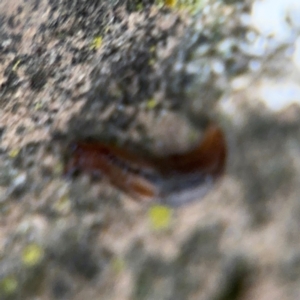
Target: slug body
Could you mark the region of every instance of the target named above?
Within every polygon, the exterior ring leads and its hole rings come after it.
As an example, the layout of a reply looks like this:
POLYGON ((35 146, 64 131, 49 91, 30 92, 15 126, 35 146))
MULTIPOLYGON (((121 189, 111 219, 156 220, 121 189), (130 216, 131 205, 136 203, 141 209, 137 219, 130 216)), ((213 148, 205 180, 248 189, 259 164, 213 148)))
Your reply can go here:
POLYGON ((163 156, 143 157, 124 149, 119 148, 111 145, 98 142, 74 142, 71 147, 71 156, 65 167, 65 174, 70 175, 77 171, 81 171, 93 174, 101 174, 108 178, 111 183, 136 199, 143 201, 151 201, 156 200, 167 205, 179 206, 198 199, 202 198, 211 188, 216 179, 224 172, 227 153, 225 139, 222 131, 217 125, 209 125, 205 131, 203 137, 196 147, 191 150, 184 153, 163 156))

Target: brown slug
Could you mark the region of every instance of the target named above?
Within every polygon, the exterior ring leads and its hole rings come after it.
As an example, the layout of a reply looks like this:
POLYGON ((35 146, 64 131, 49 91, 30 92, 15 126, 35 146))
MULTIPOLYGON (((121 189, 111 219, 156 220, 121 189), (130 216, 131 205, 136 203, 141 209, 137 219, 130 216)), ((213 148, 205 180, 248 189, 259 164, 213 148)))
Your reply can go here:
POLYGON ((113 185, 127 193, 135 199, 142 201, 156 201, 168 205, 177 206, 185 204, 194 200, 201 199, 211 188, 218 177, 224 172, 226 161, 227 151, 225 139, 223 132, 216 124, 211 124, 205 129, 203 137, 199 143, 191 150, 183 153, 160 156, 155 155, 148 157, 134 153, 132 151, 108 144, 97 142, 77 141, 72 143, 70 156, 65 166, 64 174, 71 175, 76 171, 86 172, 90 174, 97 174, 105 176, 113 185))

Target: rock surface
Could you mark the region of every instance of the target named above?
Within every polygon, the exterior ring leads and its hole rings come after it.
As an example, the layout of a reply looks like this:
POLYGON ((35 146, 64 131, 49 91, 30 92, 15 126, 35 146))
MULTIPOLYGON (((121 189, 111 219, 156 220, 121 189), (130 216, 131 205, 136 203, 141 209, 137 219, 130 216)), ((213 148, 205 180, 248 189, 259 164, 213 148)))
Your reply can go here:
POLYGON ((297 0, 280 1, 262 0, 155 1, 151 0, 102 1, 40 0, 36 1, 0 0, 0 299, 119 299, 172 299, 231 300, 240 299, 279 300, 300 298, 300 201, 300 106, 300 6, 297 0), (168 216, 168 221, 155 222, 151 205, 135 202, 102 180, 94 182, 84 174, 72 180, 63 179, 62 171, 65 147, 70 140, 82 138, 97 138, 160 153, 190 147, 197 136, 205 114, 221 125, 226 134, 229 150, 227 170, 222 179, 203 200, 177 209, 170 209, 158 216, 168 216))

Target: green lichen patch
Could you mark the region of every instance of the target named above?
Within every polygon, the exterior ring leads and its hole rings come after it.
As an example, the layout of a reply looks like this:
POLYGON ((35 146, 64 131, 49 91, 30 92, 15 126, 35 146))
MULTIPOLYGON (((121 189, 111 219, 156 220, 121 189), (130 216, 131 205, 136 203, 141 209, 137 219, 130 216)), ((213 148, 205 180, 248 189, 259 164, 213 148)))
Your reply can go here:
POLYGON ((160 205, 155 205, 150 208, 149 213, 149 218, 151 226, 154 230, 163 230, 169 228, 171 224, 172 216, 172 209, 168 207, 160 205))
POLYGON ((15 294, 17 290, 19 285, 18 282, 17 278, 11 275, 6 277, 1 280, 0 281, 0 295, 6 295, 6 296, 15 294))
POLYGON ((28 267, 32 267, 38 265, 41 261, 42 260, 44 255, 44 251, 42 247, 37 244, 30 244, 25 247, 22 252, 22 261, 24 265, 28 267))

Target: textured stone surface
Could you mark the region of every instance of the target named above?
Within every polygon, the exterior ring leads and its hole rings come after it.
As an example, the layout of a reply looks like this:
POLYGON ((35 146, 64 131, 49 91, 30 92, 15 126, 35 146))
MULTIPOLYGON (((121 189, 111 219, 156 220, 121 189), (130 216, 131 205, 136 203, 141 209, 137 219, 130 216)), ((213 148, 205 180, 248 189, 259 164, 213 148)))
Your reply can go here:
POLYGON ((0 299, 142 299, 191 299, 218 300, 251 299, 268 300, 299 299, 300 255, 299 228, 300 224, 299 185, 300 172, 299 47, 299 4, 295 1, 277 1, 273 11, 269 14, 273 1, 198 1, 196 8, 183 1, 165 1, 170 7, 164 7, 161 1, 81 1, 67 0, 41 1, 1 0, 0 6, 0 299), (62 164, 65 146, 70 139, 91 137, 123 143, 149 151, 161 152, 190 147, 203 121, 203 115, 208 115, 222 126, 226 134, 229 150, 227 173, 203 200, 172 211, 172 221, 166 229, 154 230, 149 217, 149 205, 134 202, 102 180, 93 182, 85 174, 71 181, 62 178, 62 164), (263 15, 272 15, 272 24, 261 23, 263 15))

